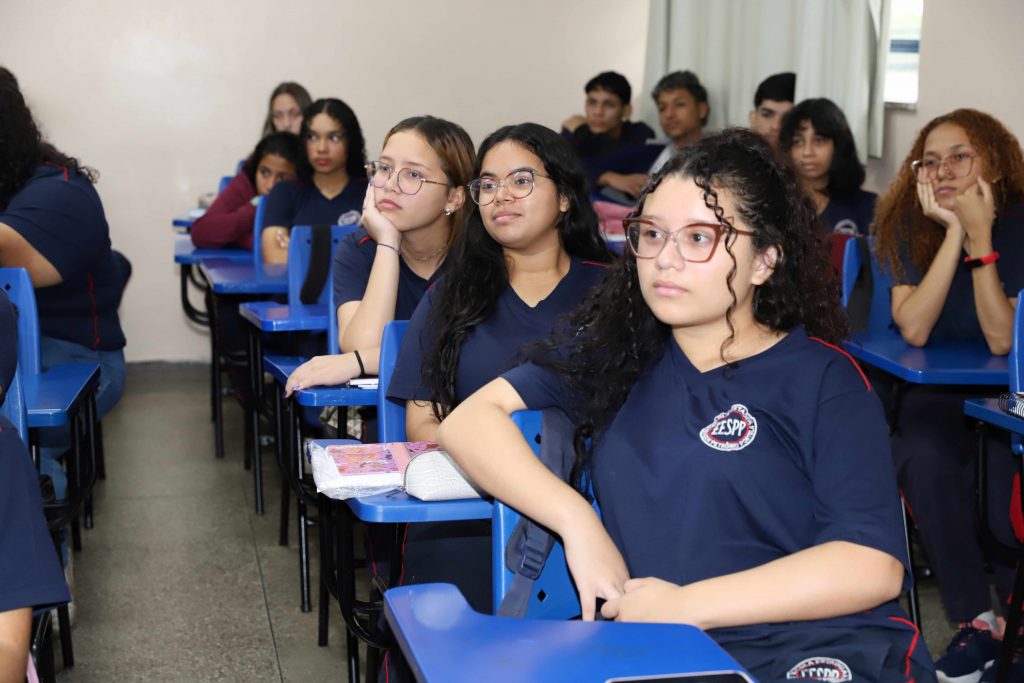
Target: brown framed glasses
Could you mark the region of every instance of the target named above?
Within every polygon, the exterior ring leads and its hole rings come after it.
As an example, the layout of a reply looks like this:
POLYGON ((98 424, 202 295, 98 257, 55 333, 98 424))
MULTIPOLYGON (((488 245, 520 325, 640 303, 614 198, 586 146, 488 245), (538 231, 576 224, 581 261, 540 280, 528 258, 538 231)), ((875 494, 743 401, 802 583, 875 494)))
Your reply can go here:
POLYGON ((701 263, 711 260, 723 235, 727 233, 734 233, 751 236, 755 233, 716 223, 690 223, 671 233, 650 219, 642 218, 625 219, 624 224, 628 244, 633 254, 639 259, 651 259, 660 255, 668 242, 672 242, 681 258, 688 262, 701 263))
POLYGON ((973 152, 960 151, 942 158, 930 157, 912 161, 911 166, 915 174, 923 168, 929 178, 936 179, 941 168, 949 177, 955 179, 964 178, 971 173, 974 160, 979 156, 973 152))

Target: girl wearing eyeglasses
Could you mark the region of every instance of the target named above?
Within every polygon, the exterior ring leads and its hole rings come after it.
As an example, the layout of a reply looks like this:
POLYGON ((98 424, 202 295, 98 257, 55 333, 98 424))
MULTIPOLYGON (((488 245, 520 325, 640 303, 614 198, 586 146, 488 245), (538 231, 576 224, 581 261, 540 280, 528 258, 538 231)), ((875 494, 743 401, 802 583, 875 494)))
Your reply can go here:
POLYGON ((294 225, 349 224, 357 221, 366 190, 366 155, 363 134, 354 112, 341 99, 318 99, 304 112, 300 137, 305 141, 307 162, 300 171, 300 180, 280 183, 268 194, 261 237, 264 263, 287 263, 289 232, 294 225))
POLYGON ((605 619, 689 623, 706 630, 762 683, 795 679, 896 681, 933 680, 926 650, 895 600, 910 578, 898 495, 888 455, 887 429, 880 403, 855 363, 837 345, 848 334, 832 268, 820 243, 815 211, 788 165, 781 164, 767 141, 749 130, 730 130, 686 147, 657 173, 641 197, 636 218, 627 222, 628 248, 624 258, 547 341, 531 353, 532 362, 506 373, 460 404, 440 426, 440 441, 479 486, 560 536, 586 619, 594 619, 598 597, 605 619), (561 407, 577 425, 577 465, 568 485, 538 461, 508 416, 516 410, 561 407), (582 471, 593 487, 602 517, 579 492, 582 471))
POLYGON ((360 229, 346 236, 334 256, 333 273, 334 300, 338 308, 338 338, 342 355, 317 356, 295 370, 286 383, 286 393, 311 386, 341 384, 362 374, 377 375, 381 336, 388 321, 409 319, 425 292, 439 276, 451 246, 465 217, 468 188, 476 159, 470 136, 459 125, 429 115, 405 119, 392 128, 385 138, 380 158, 367 164, 369 183, 365 194, 360 229))
MULTIPOLYGON (((960 109, 932 120, 921 130, 894 182, 880 201, 873 229, 878 260, 894 274, 891 301, 893 321, 906 343, 924 347, 932 338, 982 340, 995 355, 1010 352, 1016 295, 1024 285, 1024 156, 1017 138, 992 116, 972 109, 960 109)), ((984 564, 990 562, 1001 605, 1012 591, 1013 567, 996 557, 986 558, 976 530, 974 507, 974 470, 977 445, 973 427, 963 416, 963 399, 992 394, 992 387, 913 387, 900 396, 892 446, 898 478, 939 584, 941 596, 949 618, 961 626, 937 668, 948 677, 977 677, 998 650, 1001 623, 993 609, 984 564)), ((991 481, 1005 484, 990 486, 991 520, 1007 527, 1012 461, 1005 432, 994 430, 988 441, 991 481)), ((1002 538, 1014 539, 1008 528, 996 530, 1002 538)))

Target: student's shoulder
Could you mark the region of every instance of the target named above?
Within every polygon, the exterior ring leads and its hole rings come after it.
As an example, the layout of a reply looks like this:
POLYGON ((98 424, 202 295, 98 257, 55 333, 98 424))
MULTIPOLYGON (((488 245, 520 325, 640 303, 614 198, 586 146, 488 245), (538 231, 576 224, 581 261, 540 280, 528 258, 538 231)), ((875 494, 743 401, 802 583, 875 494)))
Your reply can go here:
POLYGON ((874 392, 871 384, 863 370, 854 358, 840 345, 808 334, 801 329, 799 343, 799 376, 816 377, 820 385, 821 397, 824 401, 835 395, 852 392, 865 393, 874 392))
POLYGON ((627 121, 624 125, 622 139, 628 143, 642 143, 656 137, 655 131, 648 125, 644 122, 640 121, 632 122, 627 121))
POLYGON ((573 257, 572 262, 572 269, 576 271, 576 275, 584 286, 589 287, 602 281, 609 271, 612 264, 607 262, 603 262, 580 257, 573 257))
POLYGON ((16 207, 20 205, 34 205, 85 201, 90 202, 98 200, 98 196, 91 182, 85 177, 71 169, 51 164, 41 164, 11 200, 8 207, 16 207))

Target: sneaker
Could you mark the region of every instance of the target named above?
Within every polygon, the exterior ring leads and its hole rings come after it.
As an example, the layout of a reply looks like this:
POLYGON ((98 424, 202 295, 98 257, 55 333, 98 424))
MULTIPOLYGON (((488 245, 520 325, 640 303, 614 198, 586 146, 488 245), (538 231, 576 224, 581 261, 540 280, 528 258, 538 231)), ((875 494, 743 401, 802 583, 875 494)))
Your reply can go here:
POLYGON ((962 626, 954 636, 944 655, 936 663, 936 673, 940 683, 978 683, 986 669, 992 666, 998 655, 1001 643, 988 628, 977 628, 980 624, 976 622, 962 626))

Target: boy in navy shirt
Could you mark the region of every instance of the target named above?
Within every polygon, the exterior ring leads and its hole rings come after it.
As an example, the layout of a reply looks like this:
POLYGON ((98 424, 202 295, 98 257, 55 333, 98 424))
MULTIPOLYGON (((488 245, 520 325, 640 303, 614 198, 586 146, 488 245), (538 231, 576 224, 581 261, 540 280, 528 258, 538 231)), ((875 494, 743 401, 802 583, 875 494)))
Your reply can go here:
POLYGON ((631 86, 625 77, 615 71, 607 71, 599 74, 586 83, 585 115, 574 115, 563 121, 561 135, 571 143, 584 163, 598 161, 600 157, 631 145, 642 144, 656 134, 646 123, 628 121, 632 112, 631 101, 631 86))
POLYGON ((796 75, 790 71, 771 75, 760 83, 755 93, 753 102, 754 108, 748 115, 750 128, 768 140, 774 148, 779 148, 779 132, 786 113, 794 107, 794 99, 796 75))
POLYGON ((911 580, 899 501, 887 447, 888 432, 881 406, 859 368, 836 344, 847 335, 845 315, 838 303, 834 274, 818 239, 813 206, 798 189, 796 178, 759 135, 735 129, 689 146, 657 173, 641 200, 637 218, 627 220, 628 254, 528 364, 507 373, 462 403, 440 426, 439 440, 478 485, 561 537, 586 620, 594 618, 599 598, 607 620, 690 623, 704 629, 762 683, 808 678, 833 681, 935 681, 929 655, 895 599, 911 580), (562 408, 576 424, 577 463, 568 485, 542 466, 507 416, 518 409, 562 408), (585 471, 601 508, 600 519, 578 490, 585 471))

